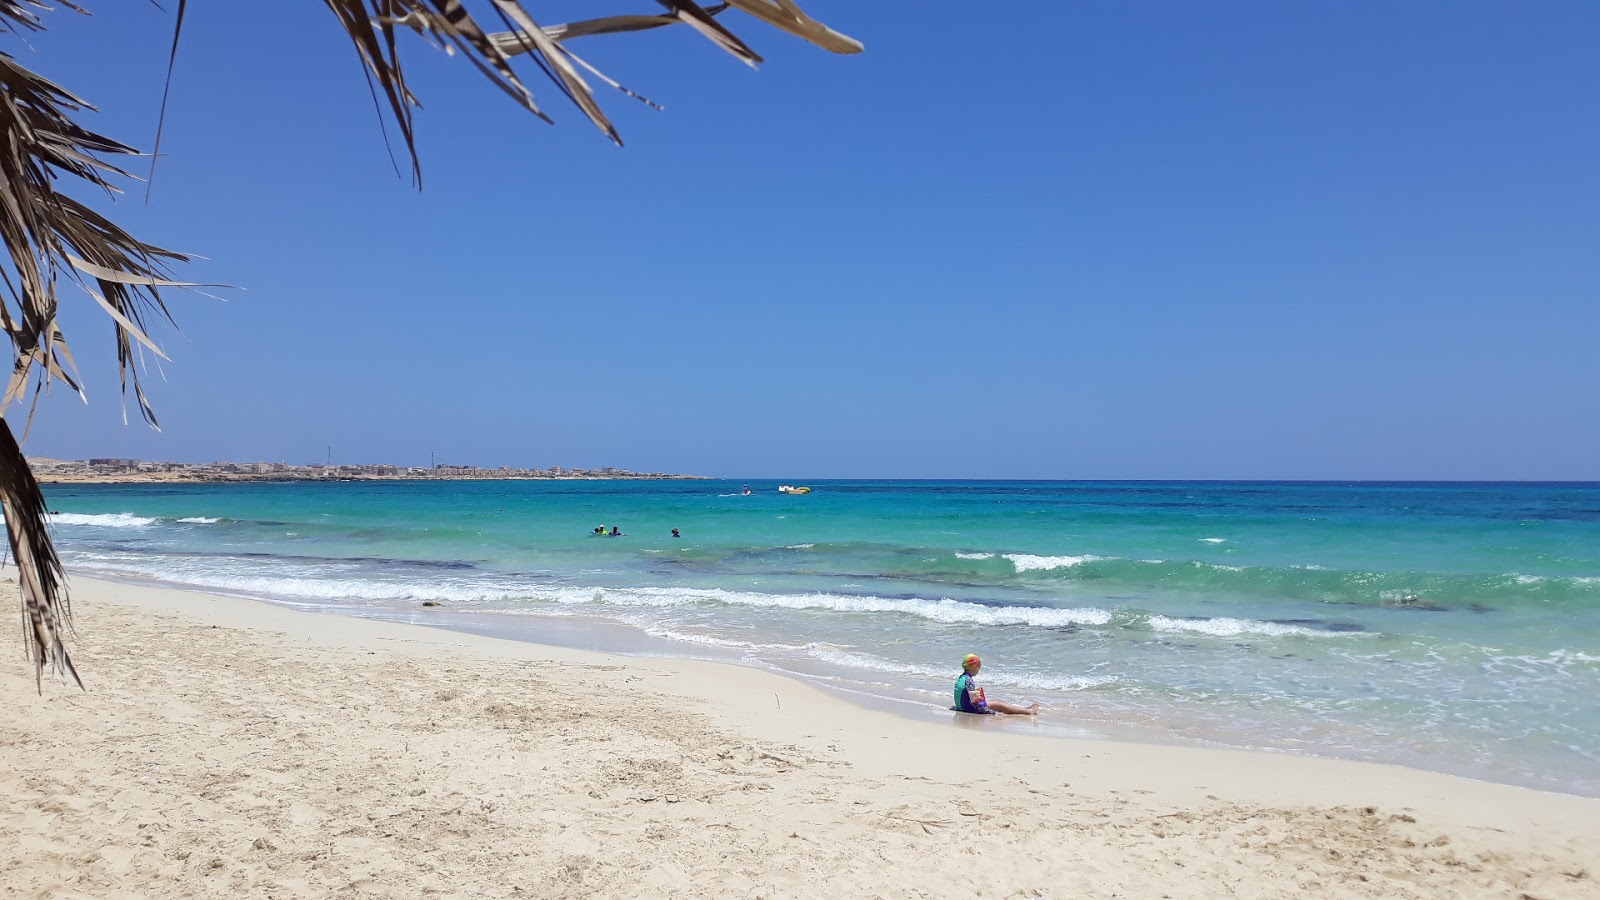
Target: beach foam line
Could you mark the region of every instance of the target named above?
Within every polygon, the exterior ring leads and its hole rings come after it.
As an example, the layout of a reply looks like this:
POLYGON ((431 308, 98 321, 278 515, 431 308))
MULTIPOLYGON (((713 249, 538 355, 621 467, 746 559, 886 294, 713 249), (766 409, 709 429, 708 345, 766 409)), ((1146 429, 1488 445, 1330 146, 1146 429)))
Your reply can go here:
MULTIPOLYGON (((564 606, 588 605, 627 608, 680 608, 706 604, 790 610, 829 610, 841 613, 898 613, 944 624, 1058 626, 1107 625, 1112 615, 1105 609, 992 605, 942 598, 937 600, 823 593, 774 594, 716 589, 646 587, 614 588, 587 586, 553 586, 472 578, 441 578, 424 582, 388 581, 369 578, 332 578, 312 572, 302 576, 233 575, 207 570, 175 570, 167 567, 118 565, 115 570, 197 587, 268 599, 330 604, 347 603, 407 603, 428 600, 467 605, 543 603, 564 606)), ((103 572, 114 568, 93 566, 103 572)))
POLYGON ((165 521, 175 522, 181 524, 215 524, 222 520, 216 517, 195 516, 170 519, 137 515, 129 513, 90 514, 57 512, 51 512, 49 518, 54 525, 111 528, 144 528, 160 524, 165 521))
MULTIPOLYGON (((953 683, 955 676, 950 666, 938 667, 897 662, 873 655, 851 651, 828 643, 813 643, 804 648, 810 658, 839 667, 873 671, 899 676, 911 676, 919 681, 931 680, 937 683, 953 683)), ((1114 683, 1119 680, 1111 677, 1061 676, 1033 673, 1003 672, 993 673, 986 671, 982 679, 985 684, 1040 690, 1067 692, 1085 690, 1114 683)))
POLYGON ((641 627, 648 635, 678 642, 751 652, 801 652, 806 649, 805 645, 778 643, 766 643, 724 638, 681 630, 677 628, 649 625, 641 627))
POLYGON ((159 523, 159 518, 140 516, 131 513, 87 514, 58 512, 49 514, 53 524, 68 526, 82 526, 116 528, 143 528, 159 523))
POLYGON ((1182 619, 1153 614, 1148 620, 1151 630, 1163 632, 1188 632, 1220 637, 1234 637, 1244 635, 1323 637, 1350 633, 1312 629, 1301 626, 1227 617, 1196 619, 1182 619))
MULTIPOLYGON (((144 565, 129 562, 126 558, 84 554, 68 559, 74 570, 95 577, 134 576, 153 579, 179 587, 206 590, 278 602, 331 606, 351 603, 398 604, 428 600, 464 604, 517 601, 529 595, 529 584, 517 582, 496 582, 473 577, 442 577, 424 583, 384 580, 358 575, 351 577, 330 577, 328 567, 347 562, 340 559, 328 559, 320 566, 312 562, 304 575, 225 574, 187 560, 167 558, 163 564, 148 560, 144 565)), ((246 558, 238 560, 242 566, 258 561, 246 558)), ((203 562, 213 562, 213 558, 201 558, 203 562)))
POLYGON ((619 606, 674 607, 708 602, 747 607, 804 610, 830 610, 843 613, 899 613, 945 624, 1024 625, 1051 627, 1108 624, 1112 618, 1110 612, 1097 608, 1064 608, 988 605, 944 598, 936 600, 822 593, 770 594, 719 589, 647 588, 620 589, 577 589, 537 590, 530 592, 530 598, 561 603, 607 603, 619 606))
POLYGON ((1600 663, 1600 655, 1562 647, 1541 656, 1525 655, 1511 655, 1487 651, 1488 660, 1482 664, 1484 671, 1493 673, 1516 672, 1526 675, 1544 676, 1554 673, 1567 677, 1569 668, 1576 666, 1584 670, 1596 663, 1600 663))
POLYGON ((1600 577, 1594 576, 1570 576, 1511 574, 1511 578, 1518 585, 1542 585, 1550 583, 1563 583, 1583 587, 1600 585, 1600 577))

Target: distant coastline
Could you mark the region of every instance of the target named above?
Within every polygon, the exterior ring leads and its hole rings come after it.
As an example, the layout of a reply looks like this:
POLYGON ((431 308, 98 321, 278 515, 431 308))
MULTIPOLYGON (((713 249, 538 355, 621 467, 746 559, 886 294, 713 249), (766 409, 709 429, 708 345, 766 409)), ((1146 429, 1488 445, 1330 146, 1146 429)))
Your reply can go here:
POLYGON ((484 468, 473 466, 441 464, 430 467, 410 467, 382 464, 336 465, 298 465, 258 462, 246 463, 224 462, 198 464, 115 458, 95 458, 84 460, 63 460, 39 457, 28 459, 39 482, 49 484, 76 483, 208 483, 310 481, 555 480, 595 480, 618 479, 657 480, 703 480, 709 476, 662 473, 642 473, 611 467, 594 469, 555 467, 545 469, 508 467, 484 468))

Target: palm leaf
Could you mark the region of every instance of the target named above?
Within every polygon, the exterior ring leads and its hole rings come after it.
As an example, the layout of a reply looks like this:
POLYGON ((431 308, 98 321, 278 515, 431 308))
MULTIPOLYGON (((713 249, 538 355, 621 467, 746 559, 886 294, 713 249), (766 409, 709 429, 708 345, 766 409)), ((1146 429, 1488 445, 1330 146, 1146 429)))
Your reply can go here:
POLYGON ((46 665, 82 685, 63 642, 63 635, 70 627, 70 603, 63 582, 61 566, 48 532, 45 500, 8 423, 0 418, 0 505, 3 509, 9 546, 17 565, 22 596, 27 654, 35 662, 37 687, 42 691, 42 674, 46 665))
MULTIPOLYGON (((14 361, 0 412, 7 412, 34 388, 26 423, 31 425, 38 398, 55 381, 81 394, 72 357, 58 323, 59 284, 75 284, 107 311, 113 323, 124 397, 131 393, 146 421, 155 424, 155 416, 142 386, 135 345, 161 353, 147 333, 149 321, 171 318, 158 291, 175 283, 166 267, 186 257, 140 241, 88 206, 57 190, 63 178, 115 194, 127 173, 111 160, 138 154, 132 147, 79 126, 74 119, 92 106, 0 51, 0 237, 7 251, 0 259, 0 326, 11 343, 14 361)), ((63 642, 70 612, 60 567, 48 530, 44 500, 8 421, 0 418, 0 497, 11 555, 18 567, 28 651, 40 679, 46 665, 79 681, 63 642)), ((16 33, 40 28, 41 4, 24 0, 0 0, 0 30, 16 33)))
POLYGON ((806 16, 792 0, 727 0, 730 5, 774 27, 778 28, 828 51, 840 54, 853 54, 862 52, 865 46, 855 39, 839 33, 806 16))
POLYGON ((754 66, 763 58, 717 20, 717 15, 730 7, 831 52, 846 54, 861 52, 862 43, 830 29, 805 15, 792 0, 732 0, 706 8, 690 0, 656 0, 667 12, 661 15, 618 15, 562 24, 540 26, 521 0, 485 0, 478 6, 492 9, 509 30, 489 33, 468 10, 464 0, 323 0, 338 16, 366 68, 388 101, 390 115, 400 128, 418 178, 412 112, 418 101, 408 87, 392 42, 395 28, 407 28, 448 49, 462 51, 487 78, 549 122, 549 118, 536 106, 532 91, 511 66, 512 57, 524 56, 614 142, 622 141, 577 69, 585 68, 606 83, 644 100, 563 48, 562 43, 575 38, 646 30, 678 23, 687 24, 736 57, 754 66))
MULTIPOLYGON (((187 260, 184 256, 141 242, 95 211, 56 190, 57 180, 67 175, 113 194, 121 193, 111 179, 128 175, 105 157, 137 154, 133 148, 78 126, 71 116, 92 106, 0 52, 0 236, 7 250, 5 314, 0 321, 12 343, 16 361, 6 400, 16 400, 29 376, 35 374, 43 385, 65 373, 60 363, 65 345, 56 326, 57 284, 64 278, 77 284, 109 313, 113 321, 124 393, 131 387, 146 420, 154 423, 154 414, 144 396, 132 349, 136 342, 160 353, 146 333, 145 319, 155 316, 172 321, 158 289, 172 282, 166 263, 187 260)), ((18 7, 0 6, 0 17, 18 7)))

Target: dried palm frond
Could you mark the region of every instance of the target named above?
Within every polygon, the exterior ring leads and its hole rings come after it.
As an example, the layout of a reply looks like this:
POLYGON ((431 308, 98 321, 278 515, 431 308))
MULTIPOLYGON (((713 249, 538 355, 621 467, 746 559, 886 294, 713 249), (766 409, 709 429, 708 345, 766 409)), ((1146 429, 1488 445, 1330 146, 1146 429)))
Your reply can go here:
MULTIPOLYGON (((0 406, 5 413, 34 385, 34 401, 56 379, 81 395, 72 357, 57 320, 59 286, 64 279, 82 288, 113 320, 123 392, 131 391, 146 422, 156 422, 135 363, 135 343, 163 355, 144 330, 151 316, 171 319, 157 289, 170 284, 166 265, 186 258, 135 239, 102 215, 57 189, 63 176, 117 194, 113 180, 128 176, 107 158, 136 155, 135 149, 80 126, 74 118, 92 106, 0 51, 0 236, 7 252, 0 260, 0 326, 12 344, 14 363, 0 406)), ((28 645, 40 676, 46 664, 77 678, 61 639, 68 611, 59 565, 46 525, 44 500, 8 423, 0 419, 0 492, 11 551, 18 567, 28 645)), ((11 32, 42 27, 36 11, 47 7, 23 0, 0 0, 0 27, 11 32)))
POLYGON ((17 360, 4 397, 7 407, 24 392, 30 375, 37 372, 41 386, 54 376, 77 388, 60 363, 72 363, 56 321, 58 281, 64 276, 78 285, 108 313, 114 322, 124 392, 131 385, 145 420, 155 425, 155 417, 140 384, 132 348, 135 342, 162 356, 145 331, 145 318, 154 314, 172 321, 157 289, 172 284, 166 263, 187 258, 138 240, 92 209, 57 190, 56 180, 67 175, 114 194, 121 192, 110 179, 128 174, 105 160, 107 155, 136 155, 135 149, 76 125, 71 114, 93 107, 0 52, 0 239, 4 239, 9 265, 0 266, 8 293, 0 302, 0 323, 12 341, 17 360))
MULTIPOLYGON (((855 54, 865 49, 859 41, 834 31, 809 18, 789 0, 726 0, 721 3, 704 8, 704 14, 715 17, 730 8, 738 9, 766 23, 832 52, 840 54, 855 54)), ((671 12, 665 14, 645 15, 641 14, 613 16, 544 27, 546 34, 558 41, 601 34, 610 34, 651 29, 683 21, 677 13, 671 12)), ((507 35, 490 35, 498 44, 507 35)), ((657 0, 667 6, 674 6, 664 0, 657 0)))
POLYGON ((578 68, 587 70, 607 84, 643 100, 573 54, 563 43, 574 38, 645 30, 680 23, 688 25, 737 58, 753 66, 763 59, 715 18, 730 7, 830 51, 844 54, 861 52, 862 44, 807 17, 792 0, 732 0, 706 8, 690 0, 656 0, 667 12, 659 15, 619 15, 541 27, 521 0, 485 0, 477 6, 491 10, 510 30, 490 32, 466 9, 466 0, 324 0, 345 28, 372 79, 381 88, 411 156, 414 177, 419 177, 411 111, 419 103, 407 85, 396 50, 395 28, 408 28, 452 52, 460 50, 486 77, 528 109, 549 122, 530 89, 512 67, 512 58, 524 54, 607 136, 620 145, 620 135, 601 109, 578 68))
MULTIPOLYGON (((42 30, 42 24, 34 10, 50 10, 49 6, 39 0, 0 0, 0 28, 15 32, 18 26, 31 30, 42 30)), ((59 5, 79 13, 85 11, 69 0, 58 0, 59 5)))
POLYGON ((49 537, 45 501, 8 423, 0 418, 0 506, 3 510, 10 550, 16 562, 23 601, 25 643, 28 655, 35 662, 37 686, 42 690, 42 673, 47 664, 55 671, 72 677, 78 685, 82 686, 62 639, 70 620, 69 600, 63 585, 61 565, 49 537))

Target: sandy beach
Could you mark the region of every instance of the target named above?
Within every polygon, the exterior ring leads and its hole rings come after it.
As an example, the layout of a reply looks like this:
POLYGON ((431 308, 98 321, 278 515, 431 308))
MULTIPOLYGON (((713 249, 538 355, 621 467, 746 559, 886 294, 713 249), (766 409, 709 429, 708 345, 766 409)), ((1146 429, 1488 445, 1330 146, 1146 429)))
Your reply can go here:
MULTIPOLYGON (((77 664, 87 691, 48 679, 41 697, 18 645, 0 661, 7 711, 0 721, 0 882, 12 897, 490 896, 495 897, 1283 897, 1600 897, 1600 801, 1390 767, 1285 755, 1037 737, 1029 720, 892 716, 757 669, 691 661, 619 657, 308 612, 246 600, 73 578, 77 664)), ((1047 709, 1045 717, 1070 720, 1071 709, 1047 709)))

